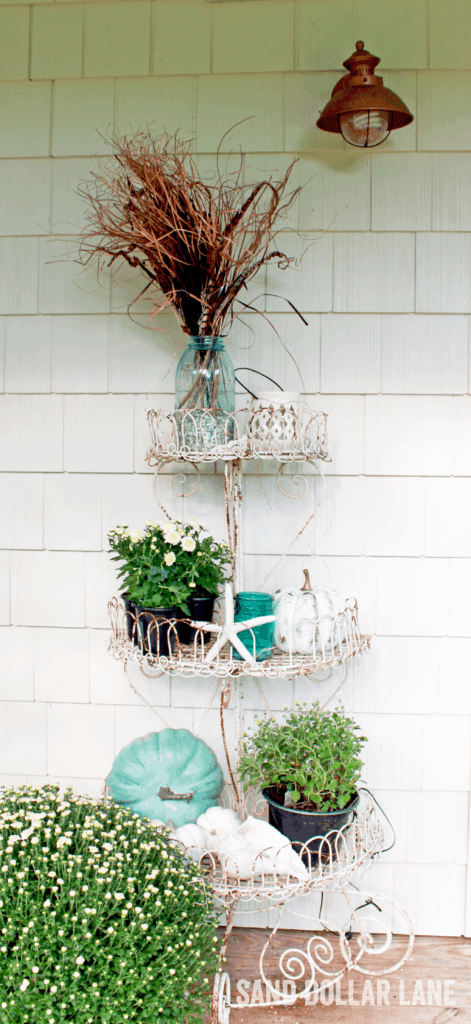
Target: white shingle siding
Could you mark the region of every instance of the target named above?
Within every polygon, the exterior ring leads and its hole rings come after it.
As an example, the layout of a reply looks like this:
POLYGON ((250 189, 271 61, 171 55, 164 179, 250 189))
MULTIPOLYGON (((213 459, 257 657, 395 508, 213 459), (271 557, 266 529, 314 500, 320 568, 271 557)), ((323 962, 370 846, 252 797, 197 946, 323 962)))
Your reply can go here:
MULTIPOLYGON (((374 634, 371 652, 343 696, 369 737, 365 775, 398 829, 397 847, 372 869, 371 881, 409 908, 417 933, 461 934, 465 928, 465 899, 471 739, 471 612, 469 514, 471 499, 471 401, 469 382, 469 316, 471 312, 471 73, 469 0, 395 0, 274 0, 212 4, 197 0, 33 4, 30 35, 29 8, 8 1, 0 11, 0 782, 40 784, 49 779, 98 796, 114 755, 125 743, 163 725, 129 688, 120 665, 107 656, 107 600, 116 590, 116 569, 106 552, 108 528, 122 521, 137 525, 158 515, 145 456, 149 441, 144 405, 150 388, 154 405, 172 408, 174 371, 185 340, 169 312, 155 324, 163 333, 144 333, 149 303, 140 298, 129 321, 126 310, 140 286, 140 277, 127 267, 100 283, 71 260, 71 234, 83 225, 83 207, 76 188, 94 170, 94 155, 110 152, 104 136, 148 127, 195 136, 198 163, 205 175, 214 165, 216 147, 226 129, 245 118, 224 140, 221 168, 234 168, 242 149, 246 178, 282 171, 299 154, 292 181, 306 186, 281 238, 284 250, 305 257, 296 271, 262 273, 247 293, 276 325, 303 378, 265 321, 249 314, 233 329, 228 346, 234 362, 264 370, 329 414, 329 451, 325 499, 314 524, 269 580, 272 588, 299 579, 308 558, 318 578, 358 596, 362 628, 374 634), (417 119, 372 153, 352 150, 338 135, 317 132, 314 123, 358 37, 380 57, 385 83, 407 102, 417 119), (288 297, 307 315, 306 329, 283 301, 265 292, 288 297), (446 817, 446 836, 436 830, 446 817)), ((293 503, 279 495, 271 468, 249 466, 245 483, 246 587, 258 586, 312 507, 312 492, 293 503)), ((197 728, 212 685, 208 680, 140 678, 142 693, 172 727, 197 728)), ((167 472, 159 485, 171 514, 197 514, 219 535, 224 531, 223 479, 208 467, 198 492, 186 501, 170 493, 167 472)), ((328 694, 329 684, 300 680, 263 683, 273 709, 328 694)), ((202 735, 224 761, 216 708, 207 716, 202 735)), ((248 725, 260 711, 260 692, 249 680, 244 698, 248 725)), ((228 745, 234 746, 234 710, 227 714, 228 745)))

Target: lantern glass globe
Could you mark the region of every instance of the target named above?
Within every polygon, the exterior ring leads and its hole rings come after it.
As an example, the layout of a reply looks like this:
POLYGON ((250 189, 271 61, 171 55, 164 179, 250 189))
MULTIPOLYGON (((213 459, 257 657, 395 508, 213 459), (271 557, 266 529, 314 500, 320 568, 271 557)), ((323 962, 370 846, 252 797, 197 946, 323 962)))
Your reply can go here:
POLYGON ((391 113, 386 110, 360 110, 347 112, 339 114, 339 125, 341 133, 347 143, 358 147, 369 148, 381 144, 389 135, 391 128, 391 113))

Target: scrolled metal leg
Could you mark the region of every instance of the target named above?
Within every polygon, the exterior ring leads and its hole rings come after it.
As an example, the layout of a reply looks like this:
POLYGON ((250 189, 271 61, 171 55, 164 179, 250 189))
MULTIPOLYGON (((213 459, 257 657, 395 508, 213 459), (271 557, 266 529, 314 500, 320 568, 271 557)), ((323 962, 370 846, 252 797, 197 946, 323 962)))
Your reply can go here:
POLYGON ((218 995, 217 1010, 218 1014, 217 1019, 217 1024, 229 1024, 230 1014, 230 1000, 231 996, 230 979, 228 972, 223 972, 219 977, 218 995))
POLYGON ((351 965, 352 970, 367 976, 381 976, 396 972, 411 955, 415 937, 412 923, 406 911, 392 900, 382 895, 356 890, 354 896, 355 903, 363 901, 363 906, 354 910, 351 903, 353 894, 342 890, 352 910, 351 916, 341 933, 341 954, 346 958, 351 955, 352 932, 358 932, 356 939, 359 949, 351 965), (392 966, 373 968, 370 956, 381 956, 390 948, 393 937, 392 929, 381 917, 381 909, 378 913, 377 905, 385 905, 401 915, 406 925, 407 949, 392 966), (379 943, 373 937, 379 933, 384 935, 384 939, 379 943))
POLYGON ((230 1008, 230 978, 227 972, 221 970, 226 953, 228 941, 233 927, 234 915, 237 909, 237 900, 236 902, 225 910, 226 924, 224 939, 220 950, 219 957, 218 971, 214 980, 211 1008, 211 1013, 210 1024, 229 1024, 230 1008))
MULTIPOLYGON (((305 939, 306 947, 292 946, 284 949, 278 956, 277 968, 280 980, 292 982, 293 987, 290 994, 281 994, 266 974, 265 961, 271 943, 278 931, 284 907, 281 906, 277 921, 261 952, 259 963, 260 969, 260 976, 271 998, 281 1005, 287 1006, 292 1005, 298 1000, 305 999, 314 991, 318 995, 327 989, 331 988, 345 976, 351 968, 352 960, 348 948, 344 965, 339 968, 334 965, 336 942, 340 937, 339 930, 329 929, 329 934, 314 932, 309 939, 305 939)), ((322 929, 326 924, 317 917, 316 921, 322 929)), ((270 1002, 263 1002, 256 1005, 269 1007, 270 1002)))

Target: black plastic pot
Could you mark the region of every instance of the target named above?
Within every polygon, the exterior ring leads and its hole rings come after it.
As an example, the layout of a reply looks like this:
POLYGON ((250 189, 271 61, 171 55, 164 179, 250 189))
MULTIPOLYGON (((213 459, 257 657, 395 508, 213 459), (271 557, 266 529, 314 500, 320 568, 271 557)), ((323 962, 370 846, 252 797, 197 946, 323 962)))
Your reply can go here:
POLYGON ((179 613, 175 607, 167 608, 149 608, 136 605, 135 609, 137 624, 136 632, 134 636, 134 643, 138 645, 144 653, 149 653, 155 656, 170 657, 174 649, 177 637, 175 626, 170 624, 170 620, 175 619, 179 613))
MULTIPOLYGON (((296 851, 300 853, 300 846, 306 844, 307 850, 302 856, 304 863, 309 866, 317 863, 319 850, 323 837, 333 830, 338 831, 350 822, 359 803, 360 795, 357 791, 348 806, 340 810, 329 812, 317 812, 299 811, 290 807, 286 807, 274 799, 271 788, 262 790, 262 794, 269 806, 269 823, 290 840, 296 851)), ((323 848, 327 851, 326 843, 323 848)), ((277 795, 281 794, 279 789, 277 795)))
MULTIPOLYGON (((188 605, 190 609, 190 616, 193 621, 197 621, 212 622, 216 595, 213 595, 206 593, 196 593, 188 598, 188 605)), ((176 625, 179 640, 181 644, 192 644, 198 632, 198 630, 191 626, 188 621, 180 622, 176 625)), ((178 611, 178 618, 186 618, 184 611, 178 611)), ((211 633, 204 633, 205 640, 210 637, 211 633)))
POLYGON ((128 594, 121 594, 121 599, 124 607, 125 615, 125 622, 128 638, 129 640, 133 640, 133 638, 136 634, 135 607, 134 603, 129 598, 128 594))

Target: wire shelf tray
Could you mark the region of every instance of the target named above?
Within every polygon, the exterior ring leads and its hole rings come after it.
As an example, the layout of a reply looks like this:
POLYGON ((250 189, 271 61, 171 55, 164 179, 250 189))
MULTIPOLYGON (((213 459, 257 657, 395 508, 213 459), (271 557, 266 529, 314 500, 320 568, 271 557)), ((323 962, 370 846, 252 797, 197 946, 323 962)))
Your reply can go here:
POLYGON ((384 833, 372 802, 368 801, 364 811, 355 816, 351 823, 338 831, 333 831, 319 841, 318 852, 312 853, 309 847, 315 837, 306 844, 292 844, 307 866, 309 878, 302 880, 281 870, 270 873, 262 870, 260 855, 254 859, 254 871, 249 879, 239 877, 236 861, 226 852, 214 850, 205 852, 198 861, 206 879, 206 883, 216 897, 226 905, 241 901, 286 901, 316 891, 339 891, 350 880, 352 875, 381 852, 384 844, 384 833))
POLYGON ((200 462, 233 461, 241 459, 274 459, 282 463, 311 461, 320 460, 330 462, 331 458, 327 450, 327 414, 313 411, 307 407, 295 415, 291 414, 290 430, 276 430, 276 412, 273 416, 273 424, 269 422, 265 437, 256 437, 250 427, 254 413, 248 409, 247 434, 241 434, 235 415, 207 410, 186 410, 174 412, 149 410, 147 415, 152 442, 145 458, 152 468, 168 461, 196 463, 200 462))
MULTIPOLYGON (((274 648, 272 657, 264 661, 245 661, 234 658, 232 645, 228 642, 211 657, 211 649, 222 627, 212 624, 212 636, 208 632, 209 624, 193 623, 187 619, 160 619, 146 611, 145 617, 125 610, 122 600, 115 597, 107 604, 111 622, 111 634, 108 644, 109 652, 114 658, 123 662, 137 662, 144 668, 185 676, 228 677, 252 676, 269 678, 303 676, 349 664, 355 657, 369 649, 371 638, 360 633, 357 623, 357 603, 353 598, 346 603, 345 611, 333 617, 323 616, 321 628, 313 621, 313 653, 308 655, 290 654, 274 648), (177 630, 180 622, 194 629, 196 636, 191 644, 181 644, 177 630), (331 620, 331 628, 326 630, 326 618, 331 620)), ((252 635, 254 652, 256 641, 252 631, 252 635)))

